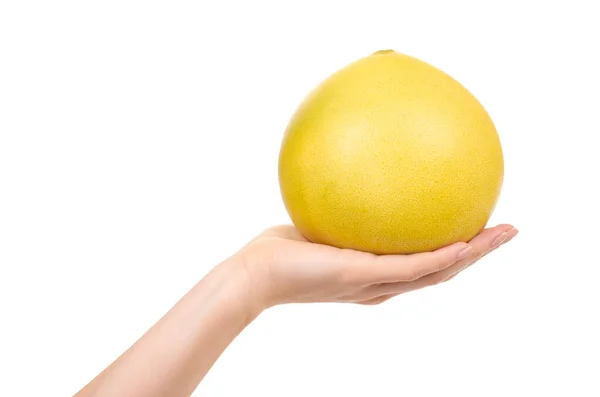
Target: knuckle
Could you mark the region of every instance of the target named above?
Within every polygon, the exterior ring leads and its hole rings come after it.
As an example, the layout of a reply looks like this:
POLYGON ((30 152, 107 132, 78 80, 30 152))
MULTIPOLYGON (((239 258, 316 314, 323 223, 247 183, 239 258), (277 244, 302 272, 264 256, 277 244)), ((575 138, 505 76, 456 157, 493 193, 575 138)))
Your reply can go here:
POLYGON ((410 282, 415 281, 422 277, 422 273, 415 267, 409 267, 404 273, 402 279, 403 281, 410 282))
POLYGON ((436 264, 435 267, 438 270, 436 271, 441 271, 447 268, 452 265, 456 261, 446 258, 441 258, 439 259, 438 259, 436 264))

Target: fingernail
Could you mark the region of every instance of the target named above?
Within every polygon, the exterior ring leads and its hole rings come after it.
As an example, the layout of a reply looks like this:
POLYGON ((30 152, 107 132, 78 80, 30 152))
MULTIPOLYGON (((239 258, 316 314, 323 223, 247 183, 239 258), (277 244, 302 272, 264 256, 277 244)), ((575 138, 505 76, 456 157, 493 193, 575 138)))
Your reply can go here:
POLYGON ((448 277, 444 280, 446 282, 451 280, 459 273, 454 273, 456 274, 453 274, 448 277))
POLYGON ((472 253, 473 249, 471 246, 469 246, 465 248, 458 254, 457 261, 458 261, 462 260, 466 258, 472 253))
POLYGON ((502 243, 505 243, 513 239, 519 232, 519 230, 515 228, 513 228, 506 233, 511 235, 502 243))
POLYGON ((504 232, 500 235, 493 241, 491 249, 495 249, 499 247, 501 244, 505 242, 508 236, 508 232, 504 232))

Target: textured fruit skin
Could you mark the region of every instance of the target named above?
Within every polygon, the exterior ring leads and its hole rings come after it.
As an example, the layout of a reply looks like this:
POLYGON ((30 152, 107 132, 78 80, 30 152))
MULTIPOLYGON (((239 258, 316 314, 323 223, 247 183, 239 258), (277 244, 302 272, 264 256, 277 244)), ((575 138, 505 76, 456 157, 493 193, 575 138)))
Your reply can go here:
POLYGON ((302 234, 313 242, 379 254, 404 254, 434 250, 458 241, 468 241, 484 228, 496 205, 503 182, 504 166, 501 145, 493 122, 479 101, 462 85, 442 71, 416 58, 392 51, 380 51, 357 61, 334 73, 307 96, 293 115, 285 132, 279 158, 279 179, 282 198, 292 221, 302 234))

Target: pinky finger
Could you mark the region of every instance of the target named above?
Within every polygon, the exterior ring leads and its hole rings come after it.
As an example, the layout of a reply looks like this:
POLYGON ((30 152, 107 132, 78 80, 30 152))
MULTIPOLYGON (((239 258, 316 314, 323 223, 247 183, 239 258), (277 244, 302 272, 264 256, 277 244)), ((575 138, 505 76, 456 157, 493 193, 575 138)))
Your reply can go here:
POLYGON ((372 306, 374 305, 378 305, 387 301, 401 294, 399 293, 395 293, 397 294, 392 294, 384 295, 369 299, 368 300, 355 302, 356 303, 362 305, 368 305, 372 306))

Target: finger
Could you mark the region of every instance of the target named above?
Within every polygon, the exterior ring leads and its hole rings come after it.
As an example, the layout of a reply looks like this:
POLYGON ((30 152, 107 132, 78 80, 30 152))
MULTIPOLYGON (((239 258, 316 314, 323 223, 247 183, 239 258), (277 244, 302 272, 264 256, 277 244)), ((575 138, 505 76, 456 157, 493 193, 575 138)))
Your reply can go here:
POLYGON ((485 254, 495 249, 507 240, 508 234, 514 227, 508 224, 502 224, 484 230, 470 241, 469 243, 473 248, 473 250, 469 256, 458 262, 451 268, 448 268, 448 273, 454 273, 457 269, 461 269, 466 265, 472 264, 479 259, 485 254))
POLYGON ((407 255, 386 255, 377 257, 379 264, 380 271, 374 275, 379 280, 374 283, 411 282, 428 275, 435 274, 450 267, 454 267, 450 273, 455 272, 466 264, 472 262, 472 260, 493 245, 495 239, 502 235, 505 232, 513 228, 513 226, 508 224, 502 224, 497 226, 485 229, 474 238, 467 244, 463 243, 457 243, 433 252, 422 253, 407 255), (456 254, 453 261, 452 254, 456 254), (458 252, 452 250, 457 248, 458 252), (467 249, 470 246, 472 250, 467 249))
POLYGON ((408 255, 391 255, 373 256, 373 261, 357 263, 357 265, 362 271, 360 275, 362 282, 370 284, 383 284, 403 282, 411 282, 428 275, 437 273, 454 265, 460 264, 459 268, 454 268, 452 273, 463 267, 466 261, 470 261, 480 253, 486 246, 492 244, 488 240, 496 238, 513 226, 504 224, 484 230, 468 243, 457 243, 435 251, 408 255))
POLYGON ((493 251, 504 245, 513 239, 520 231, 514 227, 504 232, 499 236, 492 242, 492 246, 485 251, 479 253, 479 255, 474 262, 472 262, 469 266, 473 264, 477 261, 493 251))
POLYGON ((512 240, 519 232, 518 228, 513 227, 504 233, 506 233, 506 236, 504 237, 500 243, 499 243, 494 247, 486 252, 486 254, 496 249, 512 240))
POLYGON ((485 230, 468 243, 473 247, 473 251, 465 258, 446 268, 438 272, 429 274, 410 282, 403 282, 379 285, 376 292, 377 295, 409 292, 446 281, 452 275, 463 270, 467 267, 475 262, 486 253, 495 249, 504 242, 505 243, 514 228, 510 225, 501 225, 485 230))
MULTIPOLYGON (((465 259, 466 263, 460 270, 450 274, 447 278, 443 279, 443 283, 449 281, 483 257, 496 249, 512 240, 518 233, 518 229, 513 227, 507 231, 505 225, 501 225, 500 229, 500 234, 493 241, 489 249, 469 262, 468 259, 465 259)), ((356 303, 364 305, 377 305, 385 302, 390 299, 410 290, 412 289, 403 288, 398 284, 402 284, 406 287, 407 283, 398 283, 395 285, 377 285, 378 293, 385 292, 385 294, 379 295, 372 298, 357 302, 356 303), (396 293, 389 293, 394 291, 396 293)))
POLYGON ((453 274, 449 277, 446 280, 445 278, 445 282, 452 280, 457 275, 461 272, 460 271, 458 272, 453 274))
POLYGON ((472 252, 472 248, 469 244, 460 242, 431 252, 407 255, 394 255, 372 256, 371 260, 367 262, 354 263, 355 270, 360 273, 361 281, 366 284, 392 283, 413 281, 432 273, 438 272, 448 267, 466 257, 472 252))
POLYGON ((503 225, 499 229, 500 234, 495 237, 486 249, 486 241, 475 243, 474 257, 470 258, 472 260, 466 260, 465 263, 461 263, 451 269, 451 275, 444 280, 448 280, 450 276, 454 276, 470 267, 479 261, 488 254, 503 245, 507 243, 518 234, 518 230, 511 226, 509 230, 503 225))
POLYGON ((517 228, 512 228, 511 230, 507 231, 507 235, 504 241, 495 248, 491 248, 487 251, 482 254, 470 263, 467 264, 463 267, 450 275, 445 281, 449 281, 457 275, 470 267, 491 252, 506 244, 514 238, 519 232, 517 228))
POLYGON ((355 302, 356 303, 362 305, 378 305, 383 303, 399 295, 400 294, 390 294, 388 295, 384 295, 373 298, 367 300, 355 302))

